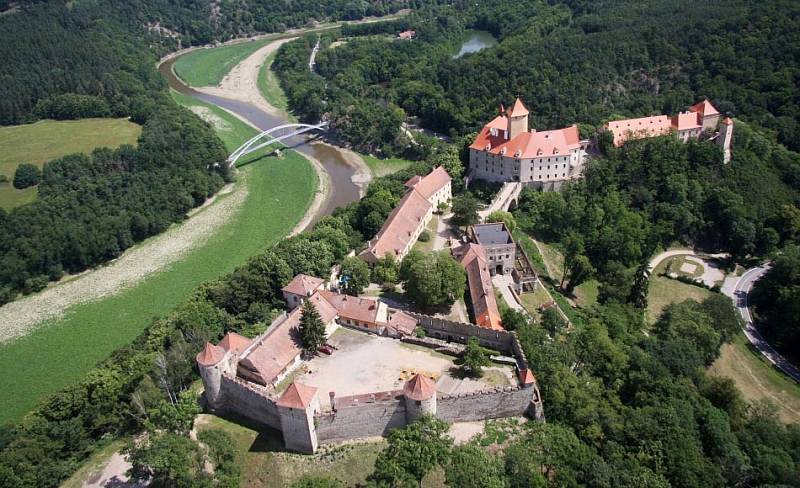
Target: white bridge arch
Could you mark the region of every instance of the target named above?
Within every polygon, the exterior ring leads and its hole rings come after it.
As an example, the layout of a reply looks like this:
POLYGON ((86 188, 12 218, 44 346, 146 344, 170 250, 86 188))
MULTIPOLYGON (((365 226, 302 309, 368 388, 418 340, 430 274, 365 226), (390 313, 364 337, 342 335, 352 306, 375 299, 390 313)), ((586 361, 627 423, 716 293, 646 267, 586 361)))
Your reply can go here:
POLYGON ((328 124, 327 120, 315 125, 297 123, 293 124, 287 124, 275 127, 260 133, 246 142, 231 154, 227 159, 228 167, 232 168, 241 157, 254 152, 271 145, 301 134, 313 131, 326 131, 328 124))

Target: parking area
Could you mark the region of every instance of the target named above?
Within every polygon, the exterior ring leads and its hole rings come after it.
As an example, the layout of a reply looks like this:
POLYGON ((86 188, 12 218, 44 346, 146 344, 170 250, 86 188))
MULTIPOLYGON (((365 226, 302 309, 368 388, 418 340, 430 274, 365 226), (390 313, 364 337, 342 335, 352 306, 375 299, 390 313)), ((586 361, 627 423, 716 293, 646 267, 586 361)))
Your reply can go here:
POLYGON ((338 397, 401 389, 406 381, 417 372, 437 379, 437 389, 443 393, 467 392, 483 388, 512 385, 514 371, 509 367, 490 367, 482 379, 458 379, 458 368, 450 357, 423 347, 403 343, 398 340, 378 336, 341 327, 327 341, 338 348, 331 356, 320 355, 305 363, 294 379, 308 385, 319 387, 319 397, 323 407, 329 406, 329 392, 334 391, 338 397))

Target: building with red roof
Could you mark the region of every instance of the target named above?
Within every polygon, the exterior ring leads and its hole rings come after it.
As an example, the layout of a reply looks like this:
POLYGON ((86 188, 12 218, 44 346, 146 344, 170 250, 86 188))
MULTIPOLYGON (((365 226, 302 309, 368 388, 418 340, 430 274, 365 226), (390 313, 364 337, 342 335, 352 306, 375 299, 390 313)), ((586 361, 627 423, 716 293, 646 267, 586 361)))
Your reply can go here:
POLYGON ((521 100, 517 99, 510 110, 506 110, 501 106, 500 114, 483 128, 470 147, 470 173, 473 178, 496 182, 518 181, 530 186, 544 187, 548 186, 557 187, 562 183, 581 174, 589 141, 581 141, 577 125, 560 129, 539 131, 529 129, 529 111, 521 100))
POLYGON ((613 142, 616 147, 620 147, 628 140, 661 136, 673 133, 683 142, 687 142, 692 139, 698 139, 703 132, 717 130, 721 116, 719 112, 707 99, 690 107, 688 111, 679 113, 672 117, 665 115, 658 115, 639 118, 610 121, 605 124, 605 128, 613 134, 613 142))
POLYGON ((399 262, 406 256, 432 217, 433 212, 440 203, 449 201, 451 197, 451 178, 444 168, 437 167, 425 177, 415 176, 408 180, 405 185, 408 190, 398 204, 389 215, 375 238, 369 242, 367 247, 359 256, 372 265, 387 254, 392 254, 399 262))
POLYGON ((316 277, 303 274, 297 274, 286 286, 282 288, 284 298, 290 310, 294 309, 301 304, 304 299, 313 295, 316 291, 324 289, 325 280, 316 277))
POLYGON ((238 356, 248 348, 252 344, 252 340, 234 332, 228 332, 219 343, 218 346, 229 352, 238 356))
POLYGON ((466 271, 471 303, 476 325, 493 330, 503 330, 500 314, 493 286, 485 250, 480 244, 470 243, 453 252, 466 271))

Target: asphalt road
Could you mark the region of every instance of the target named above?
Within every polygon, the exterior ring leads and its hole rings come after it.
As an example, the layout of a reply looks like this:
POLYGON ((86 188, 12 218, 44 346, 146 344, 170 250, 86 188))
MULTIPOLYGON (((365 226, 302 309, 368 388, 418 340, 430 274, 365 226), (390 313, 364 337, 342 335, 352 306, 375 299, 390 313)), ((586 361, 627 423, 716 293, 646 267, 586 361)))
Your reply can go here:
POLYGON ((744 331, 745 335, 751 344, 766 358, 773 364, 800 384, 800 369, 787 360, 771 347, 755 327, 749 307, 749 294, 753 287, 754 283, 764 275, 770 269, 770 264, 766 264, 759 267, 749 269, 740 278, 735 287, 734 294, 734 303, 744 322, 744 331))

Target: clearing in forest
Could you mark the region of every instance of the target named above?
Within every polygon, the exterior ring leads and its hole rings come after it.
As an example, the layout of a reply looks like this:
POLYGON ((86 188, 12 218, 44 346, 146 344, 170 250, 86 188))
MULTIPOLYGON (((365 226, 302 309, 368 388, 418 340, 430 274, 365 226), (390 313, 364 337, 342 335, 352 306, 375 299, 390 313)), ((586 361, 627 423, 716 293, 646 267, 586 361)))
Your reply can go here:
POLYGON ((0 208, 9 209, 33 201, 36 195, 36 188, 32 187, 22 190, 15 189, 11 184, 16 168, 20 163, 31 163, 41 167, 48 161, 70 154, 79 153, 91 153, 94 149, 102 147, 116 148, 124 144, 136 144, 142 127, 123 118, 116 119, 92 118, 88 119, 66 121, 44 120, 32 124, 4 127, 0 128, 0 175, 6 176, 9 181, 5 183, 0 183, 0 208))

